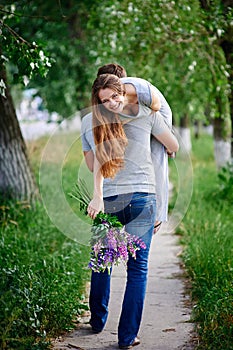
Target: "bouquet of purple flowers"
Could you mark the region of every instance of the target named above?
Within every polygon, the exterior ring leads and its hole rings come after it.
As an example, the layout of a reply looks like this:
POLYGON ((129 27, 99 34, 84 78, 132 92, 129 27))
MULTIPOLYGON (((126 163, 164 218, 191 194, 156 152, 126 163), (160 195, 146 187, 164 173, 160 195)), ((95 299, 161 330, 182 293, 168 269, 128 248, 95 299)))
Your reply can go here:
MULTIPOLYGON (((92 248, 90 260, 88 267, 95 272, 103 272, 107 269, 109 273, 113 265, 118 265, 121 261, 126 265, 130 255, 131 256, 136 259, 136 252, 141 249, 145 249, 146 247, 145 243, 138 237, 130 234, 125 231, 125 227, 121 223, 116 216, 100 212, 93 221, 92 228, 91 227, 92 235, 90 242, 92 248)), ((80 210, 87 214, 87 207, 91 199, 91 197, 87 189, 84 181, 79 180, 70 196, 80 202, 80 210)))

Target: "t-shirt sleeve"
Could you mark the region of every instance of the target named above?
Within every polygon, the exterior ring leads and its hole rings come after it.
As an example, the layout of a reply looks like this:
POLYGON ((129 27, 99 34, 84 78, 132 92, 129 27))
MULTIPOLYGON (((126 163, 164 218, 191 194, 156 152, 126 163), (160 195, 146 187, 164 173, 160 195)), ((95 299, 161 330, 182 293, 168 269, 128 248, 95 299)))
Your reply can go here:
POLYGON ((143 79, 139 79, 139 84, 137 92, 138 96, 139 104, 145 105, 146 106, 150 108, 152 103, 151 86, 151 84, 147 81, 143 79))
POLYGON ((82 134, 81 137, 82 146, 82 150, 86 152, 91 150, 91 148, 84 134, 82 134))
POLYGON ((154 113, 154 114, 152 130, 152 135, 156 137, 157 135, 162 134, 162 133, 170 130, 166 123, 165 122, 163 117, 160 112, 158 112, 154 113))
POLYGON ((88 132, 87 125, 87 119, 85 116, 82 120, 81 127, 81 136, 82 150, 84 151, 88 151, 92 150, 92 147, 89 141, 88 140, 88 135, 90 132, 89 130, 88 132))
POLYGON ((135 87, 138 99, 139 104, 144 105, 150 108, 152 103, 152 97, 150 87, 151 84, 146 80, 141 78, 135 77, 126 77, 120 79, 123 83, 128 84, 126 83, 131 84, 135 87))

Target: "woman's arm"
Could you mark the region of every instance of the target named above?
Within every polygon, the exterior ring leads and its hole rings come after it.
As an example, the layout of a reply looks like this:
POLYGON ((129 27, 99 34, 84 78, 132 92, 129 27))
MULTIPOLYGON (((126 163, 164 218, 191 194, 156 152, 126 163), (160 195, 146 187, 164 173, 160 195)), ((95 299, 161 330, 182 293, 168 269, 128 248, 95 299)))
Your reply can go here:
POLYGON ((160 96, 156 93, 155 88, 153 85, 144 79, 133 77, 129 77, 131 78, 122 78, 121 80, 123 81, 125 90, 130 104, 132 103, 133 104, 138 103, 146 106, 156 112, 160 110, 161 106, 160 96), (126 84, 124 81, 127 80, 126 84))
POLYGON ((95 218, 97 214, 101 211, 104 211, 103 194, 103 177, 100 170, 100 165, 96 157, 94 159, 94 167, 93 171, 94 181, 94 193, 93 198, 89 204, 87 210, 89 216, 93 219, 95 218))
POLYGON ((161 106, 161 102, 158 95, 154 92, 156 91, 152 91, 154 90, 150 87, 151 97, 152 100, 150 108, 154 111, 156 112, 160 110, 161 106))

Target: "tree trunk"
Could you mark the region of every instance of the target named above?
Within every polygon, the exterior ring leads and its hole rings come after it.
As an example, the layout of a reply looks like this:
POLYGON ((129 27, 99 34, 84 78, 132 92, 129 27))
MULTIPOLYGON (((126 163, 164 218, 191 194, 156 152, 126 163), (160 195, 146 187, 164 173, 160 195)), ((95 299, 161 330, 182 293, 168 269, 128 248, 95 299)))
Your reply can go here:
POLYGON ((220 168, 226 165, 231 159, 231 122, 230 118, 214 118, 213 122, 214 130, 214 152, 216 164, 218 168, 220 168))
POLYGON ((201 120, 196 120, 194 123, 194 137, 197 139, 199 139, 202 126, 202 124, 201 120))
MULTIPOLYGON (((228 63, 229 69, 229 80, 228 78, 230 88, 229 101, 230 107, 231 123, 233 126, 233 38, 232 40, 233 34, 233 30, 231 27, 231 31, 229 34, 221 44, 223 50, 225 54, 227 65, 228 63)), ((232 140, 231 143, 231 158, 233 158, 233 130, 232 128, 231 135, 232 140)))
POLYGON ((179 130, 181 139, 180 146, 180 151, 187 152, 189 153, 190 152, 192 148, 191 137, 191 133, 189 125, 189 120, 188 115, 184 115, 180 120, 180 126, 179 130))
POLYGON ((11 198, 19 200, 24 200, 31 201, 36 194, 37 190, 27 155, 26 146, 24 141, 22 135, 9 88, 6 81, 6 72, 3 68, 0 72, 0 80, 2 79, 6 85, 5 96, 0 95, 0 195, 3 197, 11 198))

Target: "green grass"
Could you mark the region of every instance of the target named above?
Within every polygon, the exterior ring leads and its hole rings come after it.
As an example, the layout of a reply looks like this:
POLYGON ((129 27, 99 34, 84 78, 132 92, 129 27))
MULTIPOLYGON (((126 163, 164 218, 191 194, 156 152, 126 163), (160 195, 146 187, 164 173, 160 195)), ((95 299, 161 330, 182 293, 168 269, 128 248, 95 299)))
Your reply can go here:
POLYGON ((194 304, 193 313, 193 319, 197 323, 197 327, 200 338, 200 345, 196 348, 208 350, 228 350, 233 349, 233 287, 232 283, 233 279, 233 271, 232 258, 233 254, 232 235, 233 230, 232 193, 232 187, 233 175, 232 170, 226 169, 219 175, 216 169, 213 157, 213 140, 208 136, 203 136, 197 140, 193 140, 193 149, 192 160, 194 179, 193 193, 187 213, 178 228, 177 233, 181 235, 181 241, 184 246, 183 259, 191 281, 192 299, 194 304))
MULTIPOLYGON (((87 307, 85 301, 85 285, 90 276, 87 267, 89 256, 89 248, 67 237, 66 232, 61 232, 51 220, 42 202, 38 201, 33 208, 25 203, 1 202, 0 213, 0 226, 1 230, 0 243, 0 288, 1 292, 0 299, 1 308, 0 313, 0 349, 30 350, 49 349, 51 338, 63 330, 71 329, 76 319, 87 307)), ((77 177, 77 171, 81 157, 81 148, 78 142, 76 149, 70 148, 61 167, 62 171, 61 181, 65 197, 69 200, 67 193, 71 191, 77 177)), ((44 164, 46 170, 43 176, 46 183, 46 190, 52 196, 54 189, 54 174, 57 170, 54 166, 58 155, 57 148, 55 154, 47 158, 44 164)), ((38 141, 29 144, 30 157, 38 181, 41 155, 48 139, 44 138, 38 141)), ((52 140, 61 146, 65 141, 69 143, 70 135, 62 135, 52 140)), ((58 201, 56 203, 58 212, 60 206, 58 201)), ((80 227, 76 227, 77 233, 80 227)))

